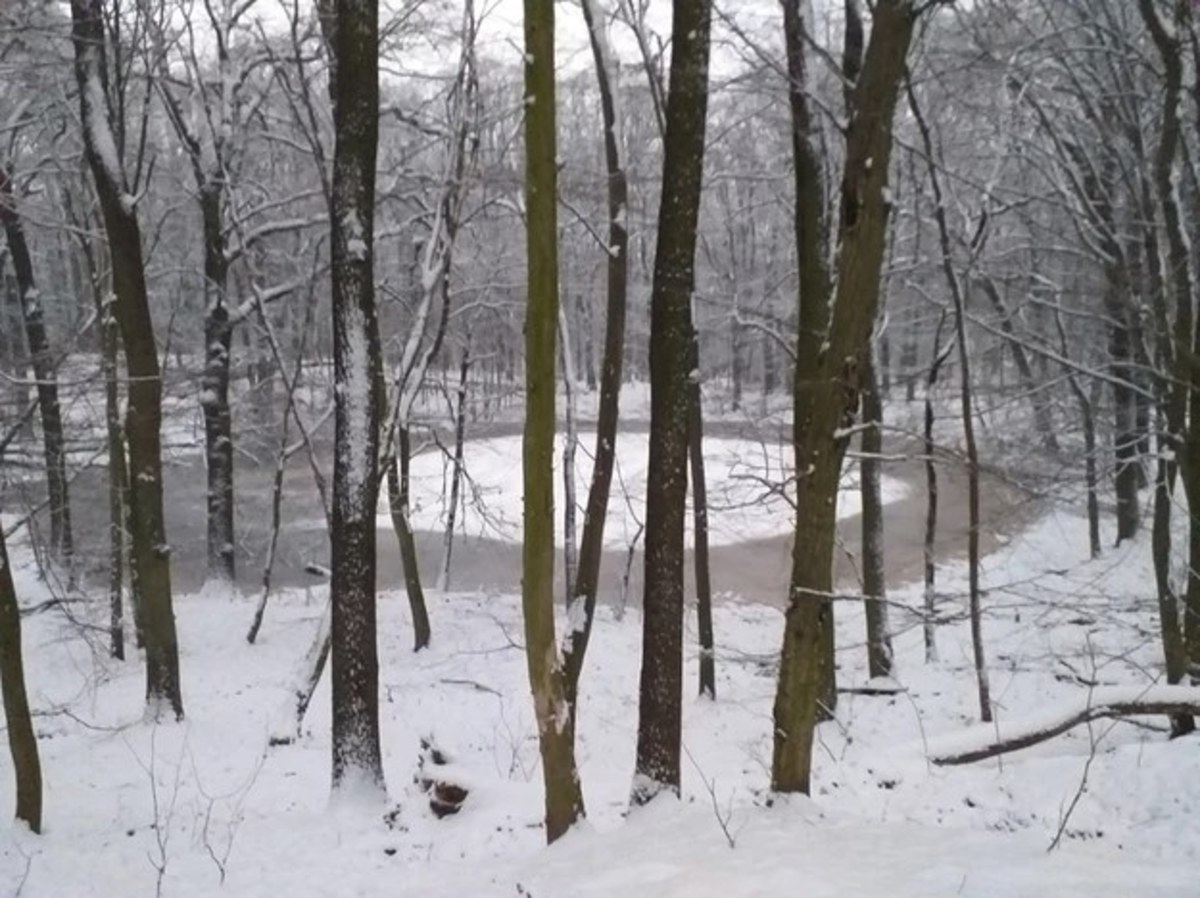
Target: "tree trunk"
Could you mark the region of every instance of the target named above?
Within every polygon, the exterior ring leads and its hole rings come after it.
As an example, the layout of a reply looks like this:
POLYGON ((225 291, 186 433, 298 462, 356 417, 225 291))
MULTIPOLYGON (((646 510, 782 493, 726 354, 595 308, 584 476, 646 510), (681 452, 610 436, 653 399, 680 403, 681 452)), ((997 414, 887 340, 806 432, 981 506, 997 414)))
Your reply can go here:
POLYGON ((925 396, 923 447, 927 489, 927 502, 923 548, 924 574, 924 614, 923 631, 926 663, 932 663, 938 660, 935 621, 935 584, 936 574, 935 545, 939 504, 937 471, 934 456, 935 445, 933 435, 935 416, 933 402, 933 391, 936 384, 940 367, 948 356, 952 343, 944 353, 939 344, 945 317, 944 311, 939 320, 934 336, 933 353, 926 383, 925 396))
POLYGON ((980 575, 980 508, 979 455, 975 436, 970 359, 966 325, 966 297, 963 284, 954 266, 949 228, 946 216, 939 172, 934 158, 934 146, 930 130, 918 104, 912 83, 909 79, 906 84, 910 108, 919 130, 927 163, 940 248, 941 265, 953 300, 960 371, 960 389, 961 415, 967 459, 968 489, 968 560, 969 614, 973 653, 981 720, 989 723, 992 719, 989 682, 982 635, 980 575))
POLYGON ((604 22, 593 7, 594 0, 583 0, 582 7, 594 60, 603 116, 607 188, 608 242, 606 281, 606 313, 603 357, 601 363, 596 439, 593 465, 572 593, 574 602, 583 602, 583 626, 572 628, 564 661, 567 673, 567 693, 572 715, 576 710, 578 684, 594 618, 604 534, 614 466, 624 356, 628 277, 627 180, 620 161, 616 108, 604 22))
MULTIPOLYGON (((470 336, 468 332, 460 363, 460 375, 455 413, 454 451, 450 495, 443 546, 443 554, 440 579, 438 589, 443 593, 449 589, 454 534, 463 478, 468 382, 471 363, 470 358, 470 336)), ((428 634, 428 620, 423 626, 428 634)))
POLYGON ((892 673, 893 654, 888 625, 884 555, 883 503, 881 495, 882 405, 872 352, 864 352, 862 432, 861 439, 862 458, 860 462, 862 572, 868 651, 868 671, 871 678, 888 676, 892 673))
POLYGON ((554 0, 524 0, 524 63, 526 170, 525 182, 528 291, 525 326, 525 375, 526 413, 523 438, 524 520, 522 598, 527 664, 537 723, 545 794, 545 821, 547 841, 554 842, 586 814, 574 751, 574 716, 567 704, 567 676, 555 637, 553 471, 558 311, 557 153, 555 100, 554 0))
POLYGON ((151 715, 157 717, 166 705, 177 719, 184 717, 177 642, 173 610, 168 545, 164 528, 161 453, 162 383, 145 282, 140 232, 134 199, 126 189, 106 104, 105 38, 101 0, 72 0, 73 38, 86 155, 95 183, 110 250, 115 309, 124 347, 129 386, 125 432, 129 456, 129 506, 134 594, 138 597, 146 652, 147 702, 151 715))
MULTIPOLYGON (((707 491, 703 445, 703 416, 701 386, 693 376, 689 388, 689 464, 692 480, 693 526, 694 545, 693 552, 698 634, 700 651, 699 662, 699 695, 716 700, 715 675, 715 650, 709 552, 707 491)), ((698 344, 693 340, 693 352, 698 356, 698 344)))
MULTIPOLYGON (((793 440, 798 514, 774 716, 772 787, 775 791, 808 793, 816 724, 823 706, 828 706, 834 674, 826 629, 832 627, 831 591, 838 483, 847 442, 843 429, 853 422, 858 405, 860 359, 876 317, 890 205, 886 189, 892 144, 892 120, 917 13, 907 0, 880 0, 875 4, 873 25, 859 77, 855 83, 841 190, 837 289, 827 339, 813 329, 801 303, 793 419, 793 440), (816 357, 816 376, 809 378, 801 360, 811 353, 816 357)), ((797 110, 803 100, 804 30, 797 0, 789 0, 784 6, 793 117, 793 143, 797 148, 797 183, 801 187, 801 160, 812 155, 807 122, 798 121, 797 110)), ((809 213, 797 202, 797 246, 803 246, 810 224, 803 219, 809 213)), ((801 257, 801 267, 820 264, 820 256, 801 257)), ((819 167, 811 177, 819 184, 819 167)))
POLYGON ((386 475, 389 508, 394 531, 397 537, 414 629, 414 652, 428 647, 431 637, 431 627, 420 575, 418 556, 410 520, 410 472, 411 449, 410 434, 407 425, 400 425, 397 429, 397 448, 395 461, 387 466, 386 475))
MULTIPOLYGON (((573 593, 577 564, 577 505, 575 485, 575 457, 578 444, 576 391, 577 385, 575 364, 570 336, 568 318, 559 307, 559 326, 561 337, 560 355, 562 366, 565 405, 564 414, 565 429, 562 455, 563 505, 563 557, 564 561, 565 605, 568 611, 581 610, 573 600, 573 593)), ((567 626, 573 629, 579 621, 568 621, 567 626)))
POLYGON ((642 662, 639 693, 639 721, 632 803, 644 804, 663 791, 679 794, 680 784, 684 569, 684 527, 687 489, 690 389, 695 337, 691 314, 696 239, 701 195, 708 87, 708 71, 711 6, 709 0, 674 0, 668 99, 665 118, 663 173, 651 302, 650 349, 651 397, 644 575, 642 662))
POLYGON ((34 833, 40 833, 42 822, 42 782, 38 748, 26 692, 22 654, 20 615, 2 528, 0 526, 0 684, 16 783, 16 818, 25 822, 34 833))
POLYGON ((334 377, 336 399, 332 528, 331 604, 332 718, 332 786, 334 793, 386 795, 380 748, 376 619, 376 505, 378 494, 380 343, 376 314, 373 268, 375 185, 379 101, 377 4, 361 2, 337 2, 323 24, 332 53, 331 89, 335 146, 330 208, 334 377))
POLYGON ((200 203, 203 218, 206 309, 204 322, 205 364, 201 387, 201 406, 204 418, 207 479, 207 579, 232 587, 235 582, 234 495, 234 463, 232 425, 229 397, 232 331, 227 300, 227 280, 228 270, 221 216, 221 193, 214 183, 201 188, 200 203))
POLYGON ((51 551, 54 558, 67 571, 69 582, 74 583, 73 556, 73 539, 62 418, 58 395, 57 374, 51 354, 45 326, 43 308, 35 282, 32 262, 22 223, 16 209, 10 171, 0 164, 0 223, 4 228, 15 274, 23 322, 35 379, 41 419, 51 530, 51 551))

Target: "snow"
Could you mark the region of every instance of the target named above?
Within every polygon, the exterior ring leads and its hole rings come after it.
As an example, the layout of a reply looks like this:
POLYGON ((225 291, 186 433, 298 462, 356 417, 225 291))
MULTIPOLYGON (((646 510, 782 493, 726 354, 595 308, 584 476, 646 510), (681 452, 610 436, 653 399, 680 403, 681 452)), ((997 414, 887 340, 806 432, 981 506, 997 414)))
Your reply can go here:
MULTIPOLYGON (((974 718, 969 635, 965 620, 938 627, 944 662, 923 665, 920 628, 906 625, 906 607, 920 604, 920 586, 893 588, 900 696, 843 695, 836 722, 822 727, 812 798, 767 799, 770 717, 781 616, 777 609, 726 602, 716 606, 718 701, 685 696, 683 801, 664 797, 626 817, 635 746, 639 618, 601 606, 581 687, 578 754, 590 819, 552 848, 544 849, 536 730, 523 653, 509 636, 520 632, 520 602, 514 595, 432 595, 433 648, 412 655, 407 601, 397 592, 380 600, 382 745, 392 808, 329 800, 329 676, 325 676, 298 743, 267 749, 275 710, 292 700, 290 672, 309 646, 326 607, 322 589, 278 596, 257 646, 242 639, 253 600, 183 597, 177 603, 188 719, 181 725, 144 721, 141 665, 110 661, 95 637, 57 610, 24 616, 26 660, 46 783, 46 834, 36 838, 16 825, 0 824, 0 893, 35 898, 155 893, 161 867, 162 895, 257 895, 589 898, 806 895, 831 896, 1191 896, 1200 848, 1200 759, 1196 736, 1168 742, 1162 732, 1106 721, 1089 734, 1084 727, 997 762, 942 769, 926 762, 939 733, 962 733, 974 718), (430 736, 453 761, 438 774, 470 789, 459 815, 437 821, 414 780, 423 738, 430 736), (1046 853, 1095 745, 1086 786, 1057 851, 1046 853)), ((984 562, 985 621, 1000 728, 1078 699, 1086 689, 1062 673, 1074 670, 1099 682, 1095 698, 1165 695, 1157 684, 1148 539, 1086 561, 1086 527, 1073 515, 1053 511, 984 562)), ((866 681, 861 609, 847 602, 838 608, 840 681, 848 686, 866 681)), ((22 532, 10 545, 19 593, 27 605, 45 599, 22 532)), ((963 566, 947 563, 938 574, 942 604, 962 608, 963 566)), ((697 656, 694 619, 688 617, 686 683, 695 683, 697 656)), ((102 624, 107 610, 101 600, 71 610, 80 621, 102 624)), ((0 766, 0 807, 12 807, 9 768, 0 766)))
MULTIPOLYGON (((786 535, 794 531, 794 513, 783 488, 790 473, 791 447, 787 445, 705 436, 704 447, 708 485, 710 545, 722 545, 786 535)), ((463 532, 514 542, 520 542, 522 513, 520 485, 521 437, 516 436, 470 441, 465 445, 465 465, 469 480, 464 486, 459 521, 463 532)), ((608 548, 626 548, 637 535, 644 517, 648 452, 648 434, 629 432, 618 435, 614 475, 604 542, 608 548)), ((444 528, 446 517, 445 499, 451 459, 433 449, 413 457, 410 470, 411 516, 414 529, 438 531, 444 528)), ((579 509, 577 520, 582 522, 590 481, 595 432, 580 432, 575 468, 576 498, 579 509)), ((838 516, 845 518, 858 514, 862 508, 855 470, 851 469, 839 498, 838 516)), ((883 502, 887 504, 904 498, 908 490, 906 483, 885 475, 881 477, 883 502)), ((562 545, 563 477, 555 475, 556 541, 562 545)), ((555 454, 556 471, 560 470, 562 441, 561 434, 555 454)), ((380 510, 381 519, 387 519, 386 498, 380 510)))

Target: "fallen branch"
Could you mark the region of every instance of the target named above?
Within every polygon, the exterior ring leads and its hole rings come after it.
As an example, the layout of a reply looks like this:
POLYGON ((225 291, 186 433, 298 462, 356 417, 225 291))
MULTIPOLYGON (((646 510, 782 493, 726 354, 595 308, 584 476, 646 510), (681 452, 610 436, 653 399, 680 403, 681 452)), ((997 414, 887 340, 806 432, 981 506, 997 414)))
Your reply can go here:
POLYGON ((1185 686, 1153 686, 1149 687, 1109 687, 1092 690, 1083 708, 1069 707, 1035 717, 1014 720, 1004 723, 975 726, 962 733, 931 743, 929 753, 931 762, 940 766, 962 765, 975 762, 1030 747, 1063 734, 1077 726, 1099 719, 1183 714, 1200 715, 1200 688, 1185 686))

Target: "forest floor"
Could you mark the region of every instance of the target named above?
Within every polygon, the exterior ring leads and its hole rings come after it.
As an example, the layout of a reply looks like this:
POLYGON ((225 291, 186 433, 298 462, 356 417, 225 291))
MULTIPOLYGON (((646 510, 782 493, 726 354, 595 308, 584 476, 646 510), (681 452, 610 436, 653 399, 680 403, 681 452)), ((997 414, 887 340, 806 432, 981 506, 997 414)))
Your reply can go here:
MULTIPOLYGON (((821 727, 812 799, 769 800, 770 718, 781 615, 765 604, 725 603, 716 607, 718 698, 685 700, 684 801, 665 800, 625 818, 636 731, 639 615, 601 608, 582 686, 578 753, 590 822, 549 851, 543 848, 540 768, 521 641, 519 598, 510 594, 432 593, 433 648, 414 656, 406 601, 392 593, 380 603, 383 750, 391 797, 388 808, 347 799, 329 806, 329 683, 322 683, 297 743, 268 748, 268 737, 290 711, 292 672, 313 636, 324 600, 323 587, 287 591, 273 599, 259 644, 244 641, 251 599, 186 594, 177 603, 188 720, 178 725, 143 721, 141 665, 106 658, 101 601, 60 606, 25 616, 26 659, 46 780, 46 833, 37 838, 6 824, 0 831, 0 894, 39 898, 146 895, 418 896, 422 898, 843 895, 868 896, 1191 896, 1200 852, 1200 754, 1195 736, 1168 742, 1160 720, 1097 723, 1005 758, 959 767, 932 766, 929 754, 977 720, 961 562, 939 570, 939 662, 924 663, 921 629, 902 609, 922 602, 919 585, 892 590, 900 694, 842 694, 835 721, 821 727), (470 789, 458 815, 436 820, 415 781, 424 736, 451 759, 439 774, 470 789)), ((1006 726, 1055 706, 1086 703, 1094 685, 1151 686, 1159 666, 1147 541, 1135 541, 1089 562, 1083 521, 1051 510, 985 560, 985 628, 997 715, 1006 726)), ((849 601, 838 606, 840 683, 847 688, 865 684, 862 609, 849 601)), ((12 546, 20 594, 31 607, 46 596, 20 537, 12 546)), ((11 779, 0 774, 0 807, 11 804, 11 779)), ((686 682, 696 683, 696 650, 688 648, 686 682)), ((688 646, 695 646, 694 618, 688 617, 688 646)))
MULTIPOLYGON (((943 465, 938 582, 938 661, 926 664, 917 614, 924 510, 923 466, 899 438, 889 448, 886 526, 899 693, 889 695, 842 694, 835 721, 821 727, 812 799, 770 799, 771 712, 787 564, 786 510, 752 504, 742 542, 719 530, 712 566, 720 601, 716 609, 718 699, 686 698, 683 802, 667 800, 626 816, 635 740, 640 616, 612 602, 601 608, 582 686, 578 748, 589 823, 547 852, 543 847, 540 769, 524 660, 513 534, 493 527, 520 505, 508 423, 468 446, 479 484, 507 487, 491 499, 490 535, 456 541, 452 593, 429 592, 434 645, 416 656, 388 529, 381 529, 380 634, 384 759, 391 794, 389 807, 328 803, 329 693, 324 681, 296 744, 268 747, 290 712, 293 671, 312 640, 325 600, 325 586, 297 572, 304 561, 324 559, 324 535, 309 525, 321 516, 303 461, 289 469, 287 550, 258 645, 244 643, 254 603, 249 594, 194 593, 202 544, 203 471, 193 449, 174 458, 167 483, 187 721, 179 725, 144 722, 141 665, 107 658, 100 591, 32 613, 50 595, 36 575, 24 530, 11 546, 25 617, 26 662, 46 780, 46 834, 36 838, 6 824, 0 830, 0 896, 411 896, 420 898, 843 895, 868 896, 1192 896, 1200 850, 1200 759, 1196 736, 1168 742, 1161 720, 1092 724, 1025 751, 973 765, 939 768, 929 756, 971 729, 978 716, 964 597, 965 497, 960 467, 943 465), (452 762, 441 774, 470 789, 459 815, 438 821, 415 783, 422 738, 431 738, 452 762)), ((1161 669, 1148 540, 1137 540, 1088 561, 1085 524, 1069 510, 990 473, 985 480, 984 628, 999 725, 1011 726, 1061 704, 1079 707, 1100 687, 1151 688, 1161 669)), ((714 423, 714 491, 743 489, 744 458, 786 458, 786 450, 740 423, 714 423)), ((850 689, 866 684, 862 608, 848 601, 838 605, 839 683, 850 689)), ((858 517, 851 497, 843 505, 842 581, 852 585, 858 517)), ((618 512, 604 566, 619 579, 626 520, 618 512)), ((242 501, 265 503, 266 476, 242 471, 242 501)), ((442 534, 427 530, 421 541, 432 583, 442 534)), ((0 757, 0 808, 13 800, 6 758, 0 757)), ((85 541, 103 529, 85 514, 78 518, 85 541)), ((688 648, 686 680, 696 682, 696 650, 688 648)), ((637 598, 641 559, 634 559, 632 597, 637 598)), ((259 574, 244 562, 247 593, 259 574)), ((245 527, 248 554, 261 536, 245 527)), ((694 618, 688 615, 688 646, 695 646, 694 618)))

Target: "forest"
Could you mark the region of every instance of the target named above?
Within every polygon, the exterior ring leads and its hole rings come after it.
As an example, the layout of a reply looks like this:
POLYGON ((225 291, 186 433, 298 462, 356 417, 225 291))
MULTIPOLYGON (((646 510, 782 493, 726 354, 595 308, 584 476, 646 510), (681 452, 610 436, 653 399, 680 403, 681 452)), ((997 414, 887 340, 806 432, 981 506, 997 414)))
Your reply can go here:
POLYGON ((1200 4, 1176 0, 0 0, 0 728, 0 895, 609 898, 632 896, 1194 896, 1200 846, 1200 232, 1200 4))

